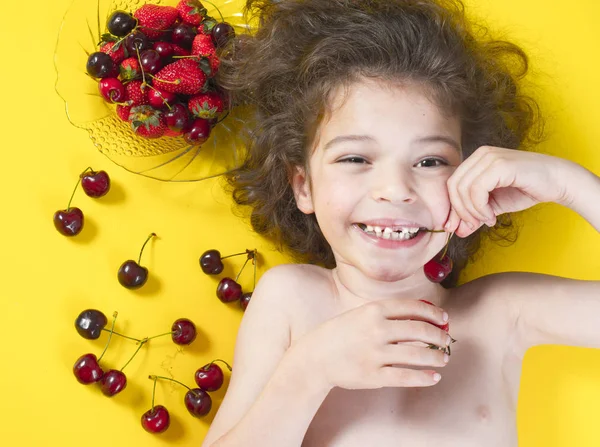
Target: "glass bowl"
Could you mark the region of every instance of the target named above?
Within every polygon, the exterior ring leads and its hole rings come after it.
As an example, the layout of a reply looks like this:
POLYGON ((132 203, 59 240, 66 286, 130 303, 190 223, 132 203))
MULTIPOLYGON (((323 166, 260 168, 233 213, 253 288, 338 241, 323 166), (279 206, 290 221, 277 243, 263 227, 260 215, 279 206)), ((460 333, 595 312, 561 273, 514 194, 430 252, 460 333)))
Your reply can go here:
MULTIPOLYGON (((178 0, 74 0, 66 12, 59 31, 54 57, 57 78, 55 87, 58 94, 65 102, 66 115, 73 126, 87 130, 95 147, 116 164, 133 173, 164 181, 197 181, 221 175, 239 166, 243 155, 243 136, 248 130, 244 125, 244 111, 235 108, 218 124, 214 127, 208 140, 200 146, 191 146, 181 137, 163 137, 156 139, 146 139, 138 136, 132 131, 130 124, 119 119, 115 111, 115 106, 106 102, 99 94, 98 83, 86 73, 86 64, 88 55, 98 50, 101 35, 105 33, 107 19, 114 10, 123 10, 133 12, 146 3, 175 6, 178 0)), ((252 27, 246 23, 242 11, 245 0, 211 0, 202 3, 210 16, 218 20, 222 18, 233 26, 237 34, 251 32, 252 27)))

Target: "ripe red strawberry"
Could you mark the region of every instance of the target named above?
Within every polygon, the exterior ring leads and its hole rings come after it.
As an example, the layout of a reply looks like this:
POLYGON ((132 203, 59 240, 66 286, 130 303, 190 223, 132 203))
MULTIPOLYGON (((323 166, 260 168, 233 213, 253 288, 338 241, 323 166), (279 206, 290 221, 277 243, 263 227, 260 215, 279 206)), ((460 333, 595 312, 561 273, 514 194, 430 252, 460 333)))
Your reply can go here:
POLYGON ((117 105, 116 110, 116 112, 120 119, 124 121, 128 121, 129 119, 131 107, 133 106, 129 106, 117 105))
POLYGON ((182 21, 191 25, 198 26, 202 21, 207 14, 207 10, 203 6, 198 0, 181 0, 176 7, 179 13, 179 15, 182 21))
POLYGON ((215 92, 208 92, 206 93, 202 93, 189 99, 188 108, 192 114, 199 118, 209 120, 217 117, 217 115, 223 111, 224 104, 220 95, 215 92))
POLYGON ((132 107, 129 117, 129 121, 131 122, 132 128, 137 135, 147 138, 158 138, 164 135, 165 131, 167 128, 164 117, 161 112, 147 105, 142 105, 140 106, 132 107))
POLYGON ((170 6, 162 6, 150 4, 145 4, 134 13, 134 17, 138 20, 138 26, 143 33, 147 35, 151 39, 158 39, 165 35, 165 31, 169 29, 176 21, 179 17, 179 12, 174 8, 170 6))
POLYGON ((120 65, 120 76, 123 81, 129 81, 141 77, 142 71, 139 63, 137 57, 131 57, 122 61, 120 65))
POLYGON ((115 47, 116 42, 108 42, 101 46, 100 51, 105 53, 109 55, 113 60, 115 64, 119 64, 126 58, 125 53, 125 49, 123 45, 119 45, 118 50, 113 50, 114 45, 115 47))
POLYGON ((220 65, 220 61, 217 55, 215 46, 210 35, 202 34, 198 34, 194 39, 192 46, 191 54, 207 58, 209 60, 211 69, 211 76, 215 75, 220 65))
POLYGON ((204 88, 207 80, 207 76, 201 67, 200 61, 194 58, 184 58, 166 66, 157 73, 154 78, 154 86, 159 89, 169 92, 190 95, 194 95, 200 93, 204 88))
POLYGON ((148 100, 147 90, 150 87, 145 87, 145 90, 142 90, 142 81, 136 80, 130 82, 126 85, 127 97, 128 100, 131 101, 131 106, 136 106, 149 104, 149 98, 148 100))

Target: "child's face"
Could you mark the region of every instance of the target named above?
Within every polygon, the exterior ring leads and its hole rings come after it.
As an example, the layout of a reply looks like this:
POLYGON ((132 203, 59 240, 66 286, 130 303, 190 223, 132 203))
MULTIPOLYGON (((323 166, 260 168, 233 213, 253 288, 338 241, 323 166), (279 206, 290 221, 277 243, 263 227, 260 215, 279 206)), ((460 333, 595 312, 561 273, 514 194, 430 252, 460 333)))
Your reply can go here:
POLYGON ((314 212, 322 232, 332 248, 338 266, 349 264, 358 268, 370 278, 385 281, 395 281, 422 273, 422 266, 445 246, 447 233, 419 232, 416 238, 407 242, 402 235, 390 234, 389 240, 385 238, 385 227, 396 230, 404 223, 412 222, 429 229, 442 229, 450 210, 446 181, 461 162, 460 142, 461 130, 458 118, 445 116, 415 87, 390 87, 370 80, 352 85, 342 106, 343 92, 339 91, 334 99, 331 117, 323 122, 318 132, 309 161, 309 179, 300 169, 294 180, 298 208, 305 213, 314 212), (382 228, 381 237, 375 232, 371 234, 364 232, 365 225, 382 228))

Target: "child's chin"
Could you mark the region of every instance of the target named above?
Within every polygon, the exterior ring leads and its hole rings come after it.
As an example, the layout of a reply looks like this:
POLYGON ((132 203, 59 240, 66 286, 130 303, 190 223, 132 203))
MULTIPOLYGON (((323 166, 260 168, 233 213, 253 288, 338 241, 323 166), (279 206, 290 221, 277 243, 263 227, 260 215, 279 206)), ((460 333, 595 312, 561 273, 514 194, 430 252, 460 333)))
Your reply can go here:
POLYGON ((394 268, 389 266, 372 266, 365 271, 365 272, 371 279, 384 282, 394 282, 403 280, 413 275, 414 272, 403 271, 397 267, 394 268))

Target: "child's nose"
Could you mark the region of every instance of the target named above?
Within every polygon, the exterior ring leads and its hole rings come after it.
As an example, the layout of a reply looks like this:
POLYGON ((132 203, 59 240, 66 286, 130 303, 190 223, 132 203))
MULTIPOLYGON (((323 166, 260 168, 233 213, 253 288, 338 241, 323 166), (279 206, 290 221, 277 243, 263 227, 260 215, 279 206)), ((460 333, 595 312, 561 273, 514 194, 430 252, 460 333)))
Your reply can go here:
POLYGON ((415 201, 417 197, 409 174, 405 173, 401 173, 397 171, 386 170, 375 177, 373 181, 372 194, 372 198, 376 201, 384 201, 394 203, 411 203, 415 201))

